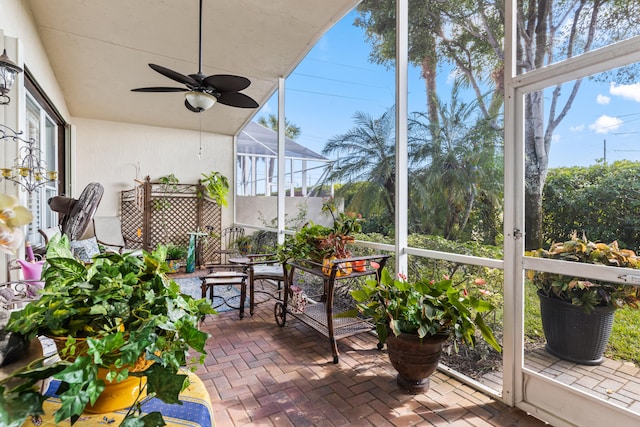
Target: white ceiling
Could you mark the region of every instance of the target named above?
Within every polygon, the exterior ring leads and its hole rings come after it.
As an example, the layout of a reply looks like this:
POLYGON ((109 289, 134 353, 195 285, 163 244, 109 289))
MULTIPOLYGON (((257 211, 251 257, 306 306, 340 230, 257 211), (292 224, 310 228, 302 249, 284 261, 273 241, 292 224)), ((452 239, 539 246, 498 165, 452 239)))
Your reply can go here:
MULTIPOLYGON (((198 72, 198 0, 28 0, 43 43, 72 116, 183 129, 203 130, 228 135, 236 135, 258 110, 235 108, 219 104, 200 114, 190 112, 184 107, 184 93, 134 93, 129 89, 152 86, 182 86, 149 68, 147 63, 155 63, 187 75, 198 72)), ((203 0, 203 74, 235 74, 249 78, 253 84, 242 92, 253 98, 262 106, 277 89, 277 78, 289 74, 325 32, 357 4, 358 0, 203 0)))

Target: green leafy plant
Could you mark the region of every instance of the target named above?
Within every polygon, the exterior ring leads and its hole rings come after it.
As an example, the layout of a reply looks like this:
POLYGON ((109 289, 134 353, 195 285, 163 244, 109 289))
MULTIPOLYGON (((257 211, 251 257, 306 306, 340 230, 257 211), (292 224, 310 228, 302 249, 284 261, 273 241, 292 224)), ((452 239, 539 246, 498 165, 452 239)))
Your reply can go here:
POLYGON ((225 207, 228 205, 227 201, 227 197, 229 190, 229 183, 228 178, 218 172, 212 172, 208 174, 202 174, 202 178, 200 181, 204 187, 209 197, 216 201, 221 206, 225 207))
POLYGON ((166 245, 166 260, 176 260, 183 259, 187 257, 187 248, 182 245, 171 244, 166 245))
POLYGON ((333 227, 327 227, 312 223, 305 224, 295 235, 287 237, 284 244, 280 246, 278 251, 281 262, 290 259, 310 259, 317 262, 321 262, 325 259, 334 257, 340 259, 352 256, 347 246, 355 240, 351 234, 361 231, 361 216, 353 213, 337 213, 335 202, 331 199, 323 204, 322 211, 331 213, 333 220, 333 227))
POLYGON ((237 249, 241 255, 245 255, 251 253, 253 246, 253 240, 252 236, 246 236, 242 236, 237 238, 233 243, 233 247, 237 249))
MULTIPOLYGON (((167 403, 179 403, 178 395, 186 385, 187 376, 179 373, 180 367, 203 363, 206 352, 204 347, 209 335, 197 328, 203 315, 215 312, 206 300, 197 300, 180 292, 179 286, 166 277, 166 248, 161 246, 151 254, 144 252, 143 258, 112 253, 97 255, 91 264, 86 265, 74 259, 70 251, 67 237, 52 239, 49 245, 43 277, 45 285, 39 300, 29 303, 24 309, 12 313, 7 329, 25 334, 30 338, 39 335, 67 338, 64 348, 59 351, 62 360, 50 365, 43 365, 43 360, 38 360, 0 383, 0 425, 19 426, 28 416, 42 413, 43 397, 36 386, 38 381, 50 377, 61 381, 60 396, 61 406, 55 413, 55 423, 68 418, 74 423, 88 404, 93 404, 105 388, 105 382, 98 378, 98 367, 108 370, 107 380, 120 382, 130 376, 147 377, 147 395, 153 395, 167 403), (145 360, 153 363, 140 373, 131 369, 137 363, 145 360), (202 354, 199 358, 188 358, 190 348, 202 354), (20 385, 7 387, 8 379, 20 379, 20 385)), ((140 418, 140 425, 149 425, 162 416, 157 412, 141 416, 138 400, 127 415, 124 424, 140 418)))
POLYGON ((328 236, 333 231, 329 228, 318 224, 308 223, 293 235, 287 236, 284 243, 280 245, 277 250, 278 257, 282 263, 293 259, 309 259, 322 262, 328 253, 327 250, 320 247, 320 242, 328 236))
POLYGON ((337 211, 337 207, 333 198, 323 204, 321 210, 330 213, 333 219, 333 234, 347 236, 355 233, 359 233, 362 229, 362 221, 364 221, 362 215, 351 212, 346 213, 337 211))
MULTIPOLYGON (((160 183, 161 187, 162 193, 170 193, 178 191, 178 187, 179 179, 173 174, 168 174, 170 175, 163 176, 158 179, 158 183, 160 183)), ((154 200, 154 210, 160 211, 171 208, 171 204, 169 200, 165 197, 161 197, 154 200)))
MULTIPOLYGON (((611 306, 617 308, 628 306, 638 309, 640 300, 640 290, 634 286, 622 284, 587 280, 568 275, 528 270, 527 276, 541 293, 549 297, 561 300, 582 307, 588 312, 592 312, 595 306, 611 306)), ((575 262, 631 268, 640 268, 640 260, 633 251, 619 248, 617 241, 608 244, 589 241, 584 234, 580 239, 575 232, 568 241, 555 243, 547 250, 541 249, 534 251, 526 252, 528 256, 575 262)))
POLYGON ((449 334, 473 347, 476 342, 476 330, 480 331, 482 338, 496 350, 502 351, 490 328, 486 326, 482 317, 495 309, 490 303, 474 295, 461 285, 456 286, 451 279, 444 279, 436 282, 424 279, 409 283, 405 277, 394 278, 386 268, 382 271, 379 283, 376 279, 367 280, 362 286, 349 292, 356 302, 356 309, 347 313, 351 316, 360 314, 374 323, 380 342, 384 344, 390 330, 397 337, 400 333, 417 334, 420 338, 442 334, 449 334))

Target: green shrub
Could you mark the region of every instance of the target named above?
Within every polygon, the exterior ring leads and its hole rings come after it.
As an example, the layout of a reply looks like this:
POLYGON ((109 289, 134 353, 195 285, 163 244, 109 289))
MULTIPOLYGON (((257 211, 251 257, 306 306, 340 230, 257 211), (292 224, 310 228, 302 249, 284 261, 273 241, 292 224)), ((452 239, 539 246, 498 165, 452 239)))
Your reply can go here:
POLYGON ((544 189, 543 198, 543 234, 546 245, 559 241, 565 241, 575 230, 580 234, 584 233, 588 236, 596 236, 603 241, 617 241, 622 248, 636 249, 640 247, 640 226, 637 220, 640 215, 640 182, 637 178, 640 174, 640 162, 620 161, 611 164, 599 164, 588 167, 571 167, 550 169, 544 189))

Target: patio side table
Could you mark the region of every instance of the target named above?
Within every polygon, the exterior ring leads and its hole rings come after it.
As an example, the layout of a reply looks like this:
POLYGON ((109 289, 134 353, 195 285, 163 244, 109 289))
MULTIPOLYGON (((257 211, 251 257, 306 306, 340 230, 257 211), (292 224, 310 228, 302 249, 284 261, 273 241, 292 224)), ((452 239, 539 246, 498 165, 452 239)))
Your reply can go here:
POLYGON ((218 265, 211 268, 212 272, 203 277, 201 286, 202 298, 206 298, 209 290, 209 297, 214 304, 215 298, 221 298, 222 302, 214 306, 214 309, 226 304, 230 307, 239 309, 239 318, 244 318, 244 307, 246 296, 246 283, 248 276, 245 271, 246 267, 240 264, 231 264, 227 265, 218 265), (240 299, 238 307, 233 306, 227 301, 238 296, 234 295, 226 298, 220 296, 215 297, 214 288, 218 286, 232 287, 235 286, 240 286, 240 299))
POLYGON ((349 281, 360 278, 366 279, 372 276, 378 280, 389 255, 374 255, 332 260, 329 270, 321 264, 310 260, 298 260, 287 262, 287 269, 283 302, 277 301, 274 308, 275 321, 283 328, 289 315, 309 326, 329 339, 333 357, 333 363, 338 363, 339 358, 336 340, 373 330, 374 326, 365 319, 358 317, 335 317, 339 313, 334 313, 334 292, 338 282, 349 281), (290 306, 289 300, 293 295, 294 277, 297 270, 322 278, 323 282, 323 293, 319 295, 308 296, 307 303, 302 307, 290 306), (352 265, 365 261, 365 266, 356 270, 351 267, 348 274, 337 273, 347 265, 352 265))

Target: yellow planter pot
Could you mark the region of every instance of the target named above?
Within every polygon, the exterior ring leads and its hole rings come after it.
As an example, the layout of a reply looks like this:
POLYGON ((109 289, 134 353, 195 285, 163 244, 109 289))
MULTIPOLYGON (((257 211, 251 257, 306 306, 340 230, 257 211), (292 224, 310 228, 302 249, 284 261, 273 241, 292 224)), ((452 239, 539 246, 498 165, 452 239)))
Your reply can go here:
POLYGON ((106 380, 108 370, 103 368, 98 368, 98 378, 105 381, 105 389, 101 394, 94 405, 87 405, 85 411, 92 413, 100 413, 111 412, 123 409, 132 406, 138 397, 143 398, 146 394, 146 377, 140 377, 130 376, 120 382, 111 382, 106 380), (140 394, 142 389, 142 396, 140 394))
MULTIPOLYGON (((352 270, 351 262, 346 262, 344 263, 339 263, 338 268, 336 274, 337 277, 344 276, 351 274, 352 270)), ((325 275, 330 275, 332 266, 332 261, 338 259, 335 257, 330 258, 325 258, 323 261, 323 266, 322 270, 325 275)))

